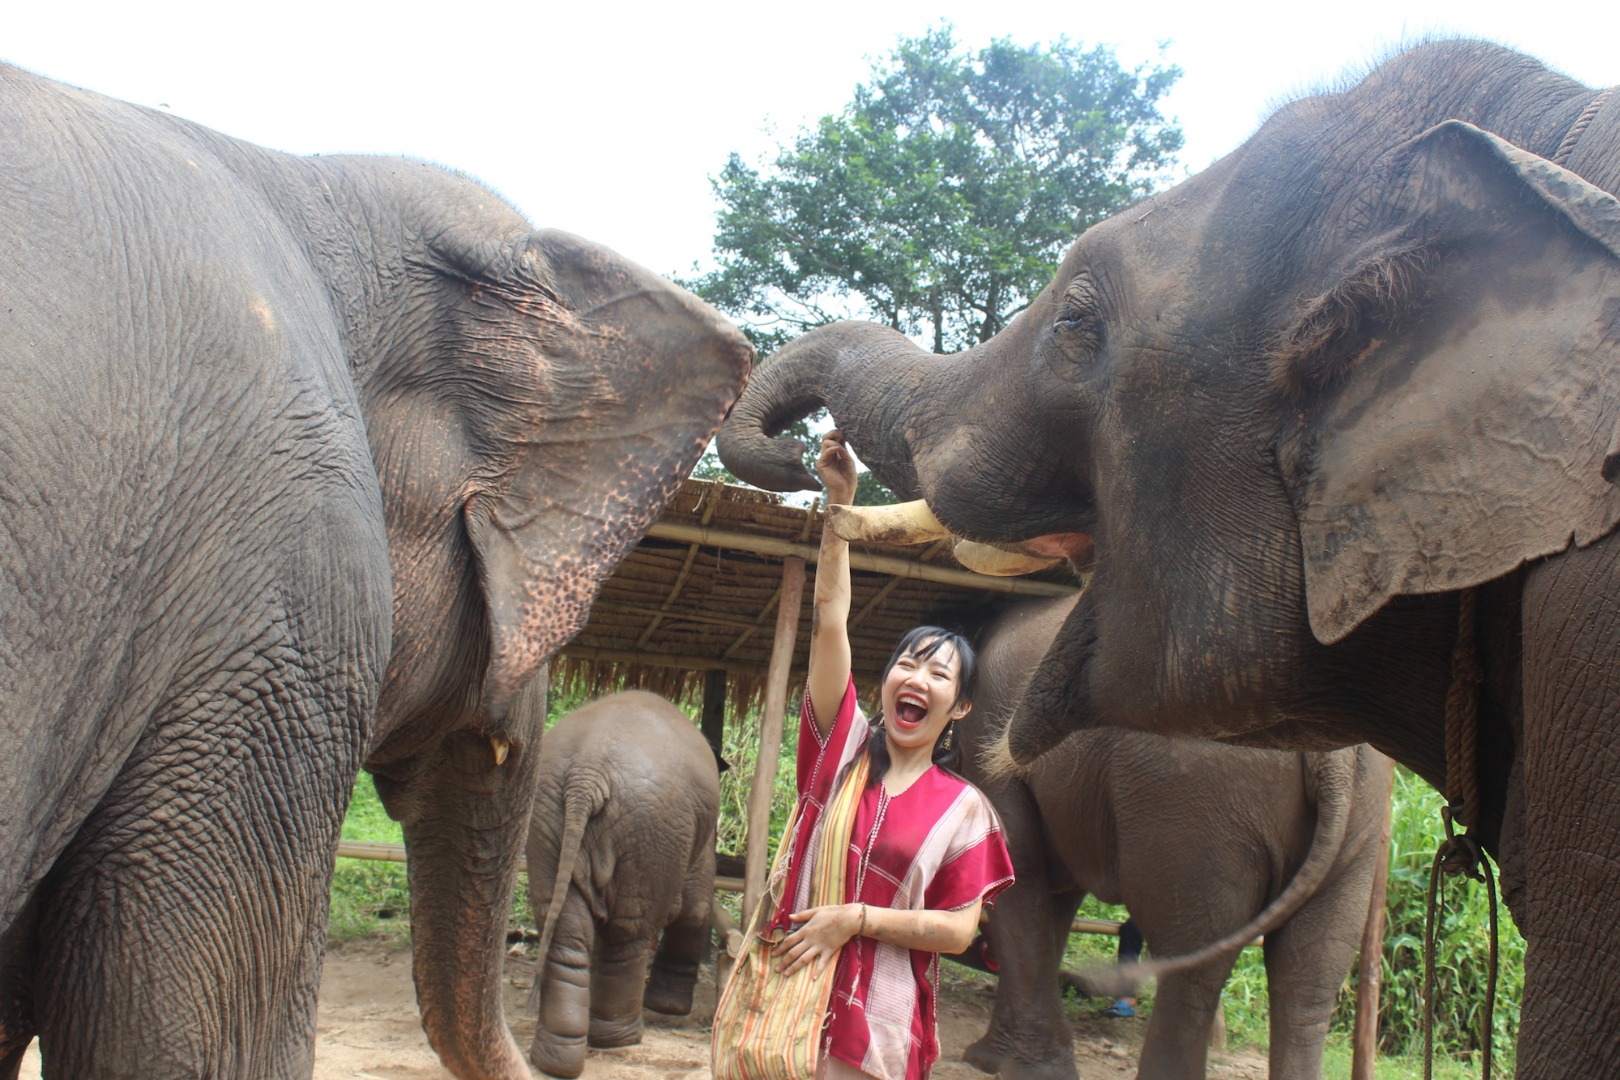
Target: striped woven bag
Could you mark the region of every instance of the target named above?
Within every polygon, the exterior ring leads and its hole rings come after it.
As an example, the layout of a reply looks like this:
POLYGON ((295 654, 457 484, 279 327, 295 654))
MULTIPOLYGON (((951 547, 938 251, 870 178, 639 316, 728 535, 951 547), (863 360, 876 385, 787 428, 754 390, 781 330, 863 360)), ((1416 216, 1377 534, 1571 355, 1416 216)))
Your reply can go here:
MULTIPOLYGON (((771 922, 778 898, 766 893, 749 925, 745 948, 719 1000, 712 1028, 713 1075, 718 1080, 811 1080, 816 1074, 821 1052, 822 1032, 829 1008, 837 954, 816 973, 806 964, 788 975, 779 974, 770 952, 779 941, 769 940, 760 930, 771 922)), ((810 906, 843 903, 848 845, 856 810, 869 773, 868 755, 861 753, 828 806, 813 868, 810 906)), ((771 882, 781 882, 797 819, 797 808, 772 865, 771 882)))

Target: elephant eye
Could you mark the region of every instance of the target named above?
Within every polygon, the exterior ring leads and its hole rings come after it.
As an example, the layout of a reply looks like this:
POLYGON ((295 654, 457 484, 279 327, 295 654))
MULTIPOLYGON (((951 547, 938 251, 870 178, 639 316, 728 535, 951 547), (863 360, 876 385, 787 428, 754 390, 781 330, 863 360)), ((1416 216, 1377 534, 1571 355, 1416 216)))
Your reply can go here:
POLYGON ((1066 291, 1053 324, 1053 332, 1066 339, 1077 340, 1086 345, 1094 346, 1100 343, 1101 320, 1098 316, 1098 306, 1095 286, 1088 273, 1081 273, 1070 284, 1066 291))

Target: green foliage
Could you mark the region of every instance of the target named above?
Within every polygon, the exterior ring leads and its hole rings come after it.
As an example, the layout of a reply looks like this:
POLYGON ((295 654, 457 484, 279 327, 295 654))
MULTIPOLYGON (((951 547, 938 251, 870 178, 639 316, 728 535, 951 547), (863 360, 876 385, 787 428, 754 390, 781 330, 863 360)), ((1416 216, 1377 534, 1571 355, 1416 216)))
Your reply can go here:
MULTIPOLYGON (((383 938, 402 945, 409 941, 409 896, 405 864, 338 858, 334 872, 329 919, 329 939, 334 945, 360 938, 383 938)), ((369 774, 358 777, 342 831, 343 839, 398 844, 403 842, 401 826, 386 815, 369 774)))
MULTIPOLYGON (((1422 1047, 1423 934, 1430 865, 1445 832, 1439 814, 1444 799, 1423 781, 1402 767, 1396 774, 1380 1018, 1380 1046, 1399 1053, 1419 1053, 1422 1047)), ((1488 902, 1484 885, 1461 879, 1447 879, 1440 884, 1440 926, 1436 956, 1436 995, 1435 1042, 1438 1053, 1475 1059, 1482 1045, 1483 1010, 1490 954, 1488 902)), ((1500 944, 1499 974, 1492 1030, 1494 1068, 1502 1075, 1512 1075, 1522 993, 1525 944, 1505 907, 1499 904, 1500 944)))
POLYGON ((1062 37, 1049 46, 1019 46, 1004 38, 972 54, 958 47, 949 28, 943 26, 901 41, 844 110, 801 132, 768 168, 755 168, 734 153, 713 183, 721 203, 715 249, 720 268, 686 285, 743 324, 763 355, 800 332, 843 317, 871 318, 913 335, 930 335, 936 351, 957 350, 992 336, 1046 284, 1061 254, 1084 227, 1132 203, 1162 181, 1182 143, 1181 133, 1160 115, 1157 102, 1181 74, 1177 67, 1125 70, 1106 45, 1087 49, 1062 37))
MULTIPOLYGON (((359 939, 379 939, 403 947, 409 943, 409 892, 405 864, 339 857, 336 863, 332 886, 328 931, 330 943, 338 944, 359 939)), ((357 778, 341 835, 348 840, 403 844, 403 832, 399 823, 388 817, 369 775, 364 773, 357 778)), ((577 691, 553 691, 548 702, 547 727, 584 701, 584 693, 577 691)), ((511 926, 528 928, 532 923, 526 876, 520 875, 511 910, 511 926)))
MULTIPOLYGON (((746 852, 747 802, 758 759, 760 732, 759 710, 750 710, 744 715, 728 714, 721 756, 730 766, 720 777, 720 812, 717 830, 717 851, 742 857, 746 852)), ((772 798, 769 833, 773 843, 780 843, 796 798, 796 780, 794 766, 797 750, 798 724, 796 711, 784 718, 782 747, 772 798)), ((719 893, 719 898, 734 919, 741 919, 741 893, 719 893)), ((775 855, 774 845, 768 854, 775 855)))

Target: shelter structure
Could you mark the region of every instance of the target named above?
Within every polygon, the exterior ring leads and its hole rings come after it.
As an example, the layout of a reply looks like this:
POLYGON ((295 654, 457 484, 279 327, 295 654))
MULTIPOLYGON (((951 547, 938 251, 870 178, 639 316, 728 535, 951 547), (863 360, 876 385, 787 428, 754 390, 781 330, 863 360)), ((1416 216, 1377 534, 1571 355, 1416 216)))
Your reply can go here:
MULTIPOLYGON (((734 716, 758 703, 761 709, 761 746, 749 804, 744 912, 750 912, 764 882, 769 812, 789 691, 803 685, 812 608, 809 598, 823 521, 821 505, 794 506, 775 494, 715 481, 688 480, 660 518, 602 588, 586 626, 552 663, 552 685, 599 692, 640 687, 677 701, 702 702, 702 731, 719 756, 728 701, 734 716)), ((900 635, 923 622, 970 628, 1016 598, 1073 594, 1081 584, 1067 568, 1032 578, 998 578, 975 574, 956 565, 946 541, 922 546, 852 544, 850 637, 856 684, 875 696, 877 679, 900 635)))

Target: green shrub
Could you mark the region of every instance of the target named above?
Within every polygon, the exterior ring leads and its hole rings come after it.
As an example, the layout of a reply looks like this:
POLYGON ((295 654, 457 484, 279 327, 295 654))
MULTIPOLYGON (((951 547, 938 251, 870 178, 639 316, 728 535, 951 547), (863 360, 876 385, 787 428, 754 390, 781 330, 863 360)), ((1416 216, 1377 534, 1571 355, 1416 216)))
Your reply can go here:
MULTIPOLYGON (((1394 1053, 1421 1053, 1422 1044, 1423 935, 1430 866, 1445 833, 1440 814, 1444 801, 1429 785, 1404 768, 1396 770, 1380 1016, 1380 1047, 1394 1053)), ((1484 885, 1461 878, 1442 880, 1439 895, 1440 929, 1437 937, 1435 1043, 1437 1052, 1473 1059, 1480 1050, 1490 951, 1488 899, 1484 885)), ((1499 900, 1499 971, 1492 1034, 1496 1072, 1511 1076, 1523 988, 1524 941, 1499 900)))
MULTIPOLYGON (((328 932, 330 941, 337 944, 362 938, 379 938, 401 945, 409 942, 409 898, 405 864, 339 857, 334 871, 328 932)), ((398 844, 403 843, 401 827, 386 815, 369 774, 362 773, 357 780, 342 832, 343 839, 398 844)))

